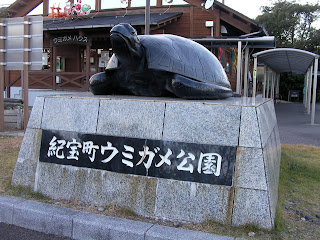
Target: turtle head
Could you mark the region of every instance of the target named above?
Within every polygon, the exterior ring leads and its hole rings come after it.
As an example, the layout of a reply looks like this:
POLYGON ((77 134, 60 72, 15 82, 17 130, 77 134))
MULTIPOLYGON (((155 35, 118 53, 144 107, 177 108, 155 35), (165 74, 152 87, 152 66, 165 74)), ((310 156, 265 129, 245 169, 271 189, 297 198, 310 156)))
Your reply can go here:
POLYGON ((113 50, 116 56, 119 60, 120 62, 132 64, 132 63, 136 62, 142 58, 142 50, 139 39, 137 35, 137 31, 129 24, 122 23, 124 24, 119 24, 113 27, 111 30, 110 38, 113 50))

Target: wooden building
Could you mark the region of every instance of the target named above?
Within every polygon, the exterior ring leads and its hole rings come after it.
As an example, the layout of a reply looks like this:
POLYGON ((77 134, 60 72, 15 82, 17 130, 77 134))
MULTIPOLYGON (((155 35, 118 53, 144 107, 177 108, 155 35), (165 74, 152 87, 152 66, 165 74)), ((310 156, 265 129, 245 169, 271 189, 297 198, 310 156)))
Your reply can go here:
MULTIPOLYGON (((76 16, 72 18, 57 18, 49 17, 49 0, 42 1, 38 0, 18 0, 9 7, 10 17, 24 16, 41 3, 43 7, 44 22, 43 27, 43 71, 29 71, 29 88, 42 89, 88 91, 89 78, 97 72, 101 72, 112 53, 112 49, 109 38, 110 29, 116 24, 126 22, 134 26, 139 34, 145 34, 145 6, 134 6, 134 0, 129 1, 127 9, 122 8, 104 9, 104 3, 109 1, 96 0, 89 16, 76 16)), ((225 69, 234 91, 236 89, 237 69, 237 50, 233 44, 218 44, 212 41, 235 37, 262 36, 268 35, 263 26, 253 20, 217 1, 208 9, 204 8, 205 0, 186 0, 179 5, 175 5, 175 0, 170 5, 164 0, 154 0, 151 5, 150 26, 150 34, 173 34, 197 40, 205 45, 216 55, 225 69), (203 40, 210 40, 206 45, 203 40)), ((20 72, 7 71, 5 84, 10 97, 10 86, 20 86, 20 72)))

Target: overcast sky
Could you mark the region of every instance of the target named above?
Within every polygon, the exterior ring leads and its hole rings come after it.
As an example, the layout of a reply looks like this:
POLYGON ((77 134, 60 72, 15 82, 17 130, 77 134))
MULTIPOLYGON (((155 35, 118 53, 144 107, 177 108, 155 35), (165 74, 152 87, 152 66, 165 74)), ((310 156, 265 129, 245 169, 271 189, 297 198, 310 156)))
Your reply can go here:
MULTIPOLYGON (((257 15, 261 14, 260 7, 264 5, 270 5, 275 1, 269 0, 225 0, 225 4, 230 7, 247 16, 253 19, 256 18, 257 15)), ((306 3, 314 4, 320 1, 320 0, 296 0, 297 3, 305 4, 306 3)), ((50 0, 50 5, 54 2, 58 3, 59 1, 60 3, 60 7, 64 7, 66 0, 50 0)), ((115 4, 121 0, 103 0, 101 5, 107 4, 109 1, 109 4, 115 4)), ((134 6, 135 5, 139 5, 143 4, 146 0, 132 0, 134 6)), ((1 0, 1 1, 0 5, 5 4, 10 4, 15 1, 13 0, 1 0)), ((82 4, 94 4, 95 0, 82 0, 82 4)), ((173 0, 173 2, 182 1, 180 0, 173 0)), ((157 0, 151 0, 151 2, 155 2, 157 0)), ((317 24, 317 27, 320 26, 320 24, 317 24)), ((318 23, 320 22, 318 19, 318 23)), ((222 2, 222 0, 219 1, 222 2)))

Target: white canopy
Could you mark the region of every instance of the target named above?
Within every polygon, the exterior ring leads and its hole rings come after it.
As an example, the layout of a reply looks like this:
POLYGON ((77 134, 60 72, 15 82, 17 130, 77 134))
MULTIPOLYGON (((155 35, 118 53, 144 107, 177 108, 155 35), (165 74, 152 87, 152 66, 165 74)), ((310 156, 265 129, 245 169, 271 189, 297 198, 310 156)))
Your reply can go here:
POLYGON ((278 73, 287 72, 291 72, 295 74, 306 74, 306 73, 314 61, 315 58, 319 59, 319 55, 304 50, 288 48, 275 48, 277 49, 272 49, 260 52, 253 54, 253 57, 257 57, 259 63, 263 63, 269 67, 274 71, 278 73))
POLYGON ((308 114, 310 114, 311 91, 312 91, 311 123, 314 124, 315 112, 316 97, 317 81, 318 63, 319 55, 314 53, 298 49, 286 48, 277 48, 263 51, 253 54, 254 60, 253 91, 252 96, 255 97, 256 93, 256 79, 257 63, 263 63, 272 73, 270 78, 266 83, 266 79, 269 74, 266 73, 266 67, 265 69, 263 91, 263 97, 269 97, 269 91, 272 98, 276 87, 276 93, 279 92, 279 87, 280 73, 287 72, 291 72, 294 74, 298 74, 305 75, 305 90, 304 99, 305 105, 307 109, 308 114), (271 88, 268 86, 270 82, 271 88), (312 81, 312 75, 313 77, 313 84, 312 81))

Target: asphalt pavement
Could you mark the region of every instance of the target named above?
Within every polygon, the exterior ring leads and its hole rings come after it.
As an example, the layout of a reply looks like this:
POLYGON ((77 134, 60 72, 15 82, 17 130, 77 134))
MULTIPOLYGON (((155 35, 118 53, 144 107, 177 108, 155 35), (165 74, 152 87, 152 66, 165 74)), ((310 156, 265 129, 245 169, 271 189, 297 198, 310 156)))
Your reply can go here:
POLYGON ((307 145, 320 146, 320 104, 316 104, 315 119, 315 124, 311 126, 311 117, 302 103, 292 103, 282 102, 275 104, 275 108, 278 124, 281 144, 302 144, 307 145))
POLYGON ((47 234, 31 230, 13 225, 2 223, 0 221, 0 239, 3 240, 68 240, 71 238, 67 238, 56 236, 51 234, 47 234))

